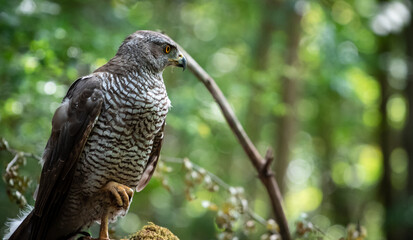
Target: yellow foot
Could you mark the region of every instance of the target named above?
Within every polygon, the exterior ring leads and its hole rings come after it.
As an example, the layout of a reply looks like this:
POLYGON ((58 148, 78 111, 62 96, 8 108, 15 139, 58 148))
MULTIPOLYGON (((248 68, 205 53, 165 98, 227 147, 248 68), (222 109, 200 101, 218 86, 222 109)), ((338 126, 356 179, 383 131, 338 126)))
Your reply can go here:
POLYGON ((129 206, 130 201, 133 196, 133 190, 127 186, 116 182, 110 181, 112 182, 107 183, 103 188, 104 191, 107 191, 112 194, 118 206, 123 208, 126 210, 129 206))
MULTIPOLYGON (((133 197, 133 190, 127 186, 124 185, 116 182, 110 181, 112 182, 107 183, 102 189, 103 191, 107 191, 109 193, 113 196, 118 207, 122 207, 123 209, 127 210, 129 206, 131 198, 133 197)), ((100 232, 98 240, 110 240, 109 237, 108 229, 109 219, 108 209, 105 209, 105 211, 102 215, 101 220, 100 232)))

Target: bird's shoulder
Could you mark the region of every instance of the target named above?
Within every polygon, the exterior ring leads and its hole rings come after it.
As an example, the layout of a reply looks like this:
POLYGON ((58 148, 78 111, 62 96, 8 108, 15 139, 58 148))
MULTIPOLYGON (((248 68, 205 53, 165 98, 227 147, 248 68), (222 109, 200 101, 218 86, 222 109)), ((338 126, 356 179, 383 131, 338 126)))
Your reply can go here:
POLYGON ((95 90, 101 90, 102 88, 102 79, 99 73, 94 73, 89 75, 78 78, 75 82, 73 82, 63 100, 70 99, 74 97, 75 96, 79 96, 82 92, 86 91, 95 90))
POLYGON ((56 150, 60 151, 65 149, 70 151, 70 146, 74 146, 75 142, 68 144, 68 140, 63 144, 67 147, 56 149, 56 145, 62 144, 63 139, 71 139, 77 135, 80 137, 84 134, 88 135, 91 127, 93 127, 95 121, 100 113, 103 100, 103 94, 101 85, 101 81, 98 76, 91 74, 77 79, 70 87, 60 106, 56 110, 52 119, 52 133, 50 137, 43 156, 44 167, 50 168, 51 166, 57 159, 55 155, 51 154, 52 152, 56 153, 56 150))

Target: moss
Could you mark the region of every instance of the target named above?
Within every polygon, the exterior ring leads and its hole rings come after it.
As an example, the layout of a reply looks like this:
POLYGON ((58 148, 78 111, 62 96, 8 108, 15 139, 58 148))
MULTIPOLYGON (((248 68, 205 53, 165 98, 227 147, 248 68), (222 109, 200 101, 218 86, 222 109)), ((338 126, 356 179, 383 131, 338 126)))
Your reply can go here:
POLYGON ((179 240, 179 238, 177 237, 166 228, 158 226, 151 222, 150 222, 146 225, 138 232, 133 235, 128 239, 132 240, 179 240))

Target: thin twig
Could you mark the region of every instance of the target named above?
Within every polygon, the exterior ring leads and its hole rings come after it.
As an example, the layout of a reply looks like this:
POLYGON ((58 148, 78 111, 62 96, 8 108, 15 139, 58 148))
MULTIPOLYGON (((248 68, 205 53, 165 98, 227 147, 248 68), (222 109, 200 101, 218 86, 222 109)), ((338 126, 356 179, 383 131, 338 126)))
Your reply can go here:
MULTIPOLYGON (((21 155, 17 157, 26 157, 33 158, 39 161, 43 160, 42 159, 40 156, 32 153, 27 152, 19 151, 15 149, 11 148, 10 147, 8 143, 4 138, 0 138, 0 150, 4 149, 12 154, 16 156, 17 155, 21 155)), ((12 162, 14 160, 13 158, 12 162)))
POLYGON ((275 217, 280 227, 280 231, 281 235, 284 240, 290 240, 291 236, 289 230, 289 226, 282 207, 282 196, 273 173, 270 168, 266 174, 262 174, 262 170, 264 170, 267 161, 262 157, 244 130, 225 97, 222 92, 213 79, 181 46, 180 48, 187 60, 188 69, 204 84, 219 106, 229 126, 237 138, 247 155, 259 174, 261 181, 266 188, 269 196, 275 217))
MULTIPOLYGON (((203 171, 217 184, 224 189, 229 192, 232 187, 220 178, 211 172, 191 161, 190 161, 192 165, 193 168, 198 171, 203 171)), ((247 207, 246 211, 251 218, 263 225, 266 226, 267 222, 264 218, 260 216, 251 209, 247 207)), ((165 162, 171 163, 184 164, 185 159, 183 158, 169 157, 162 156, 161 160, 165 162)))
POLYGON ((10 171, 13 165, 16 163, 20 156, 18 155, 20 154, 16 154, 13 159, 9 162, 6 168, 6 172, 9 173, 10 173, 10 171))

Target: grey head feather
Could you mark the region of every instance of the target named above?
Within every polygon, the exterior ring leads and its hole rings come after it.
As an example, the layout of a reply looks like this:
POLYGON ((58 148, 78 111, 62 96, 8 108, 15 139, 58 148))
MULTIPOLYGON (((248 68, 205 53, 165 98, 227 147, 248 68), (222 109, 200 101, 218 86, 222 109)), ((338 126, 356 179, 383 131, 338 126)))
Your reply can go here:
POLYGON ((145 30, 141 30, 129 35, 123 42, 119 48, 114 58, 113 58, 105 65, 95 71, 96 72, 116 72, 120 74, 123 73, 118 71, 128 71, 143 70, 152 74, 157 74, 162 72, 168 65, 182 66, 177 62, 180 58, 184 59, 182 53, 178 50, 177 45, 174 41, 164 34, 157 32, 145 30), (165 50, 168 45, 170 48, 170 52, 166 52, 165 50))

